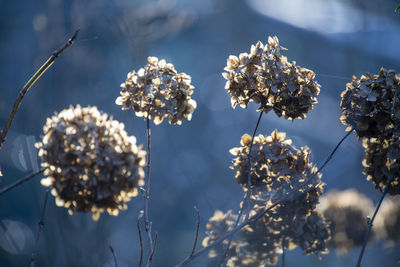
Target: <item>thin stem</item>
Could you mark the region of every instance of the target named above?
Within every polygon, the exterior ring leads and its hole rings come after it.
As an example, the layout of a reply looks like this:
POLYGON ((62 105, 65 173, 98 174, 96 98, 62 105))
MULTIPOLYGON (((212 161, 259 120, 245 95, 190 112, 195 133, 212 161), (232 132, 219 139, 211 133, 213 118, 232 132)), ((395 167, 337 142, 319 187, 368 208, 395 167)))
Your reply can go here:
POLYGON ((215 241, 211 244, 198 250, 194 253, 180 262, 175 266, 178 267, 183 266, 197 257, 208 251, 212 248, 222 243, 226 239, 230 237, 247 225, 258 220, 259 219, 272 209, 284 201, 288 200, 291 196, 291 194, 299 190, 300 188, 305 187, 304 193, 306 193, 313 188, 307 188, 307 183, 316 175, 321 171, 333 156, 333 155, 346 138, 351 134, 352 130, 343 137, 335 147, 328 157, 327 159, 315 173, 306 179, 306 183, 299 186, 289 191, 283 196, 277 200, 273 202, 270 206, 263 211, 261 211, 250 218, 247 219, 236 227, 231 230, 215 241))
POLYGON ((114 261, 115 265, 115 267, 118 267, 118 264, 116 254, 112 246, 110 244, 109 246, 110 250, 113 256, 114 261))
MULTIPOLYGON (((247 191, 246 194, 243 204, 239 212, 239 214, 236 220, 233 228, 236 228, 242 216, 242 215, 246 208, 249 204, 249 202, 251 194, 251 166, 252 162, 251 161, 251 155, 253 144, 254 139, 264 111, 260 111, 260 114, 253 132, 249 148, 249 151, 247 155, 248 163, 247 191)), ((230 238, 225 251, 223 258, 223 263, 224 263, 228 253, 231 244, 233 239, 233 234, 230 238)), ((249 210, 247 210, 246 213, 245 220, 248 220, 249 210)))
POLYGON ((395 177, 392 177, 387 184, 383 193, 378 203, 372 218, 368 223, 368 228, 366 233, 361 251, 359 256, 358 261, 356 266, 359 267, 361 266, 361 263, 364 253, 369 237, 370 233, 371 232, 374 220, 379 210, 383 200, 389 189, 392 182, 394 181, 395 177))
POLYGON ((282 240, 282 267, 285 267, 285 251, 284 240, 282 240))
POLYGON ((330 161, 337 150, 343 142, 355 129, 354 128, 348 132, 339 142, 332 151, 328 157, 325 161, 319 168, 317 172, 312 176, 310 177, 312 178, 324 168, 326 164, 330 161))
POLYGON ((146 190, 146 194, 144 200, 144 212, 145 230, 146 230, 149 243, 149 247, 150 255, 147 264, 148 267, 151 263, 150 259, 152 255, 151 251, 153 250, 153 244, 151 230, 152 223, 149 219, 149 210, 150 186, 151 178, 150 174, 151 166, 151 132, 150 127, 149 112, 148 112, 146 117, 147 135, 147 173, 146 190))
POLYGON ((155 236, 154 245, 151 251, 151 253, 146 266, 147 267, 151 266, 152 261, 156 250, 158 238, 158 232, 155 232, 155 236))
POLYGON ((49 192, 49 189, 46 190, 45 198, 41 214, 41 218, 38 224, 38 232, 35 244, 35 249, 31 259, 31 267, 33 267, 35 266, 37 257, 38 257, 39 249, 41 234, 42 231, 44 226, 44 221, 45 213, 47 205, 49 192))
POLYGON ((140 254, 139 267, 143 266, 142 265, 143 257, 143 242, 142 235, 140 227, 140 221, 143 215, 143 213, 141 212, 138 217, 137 223, 137 227, 139 236, 140 252, 140 254))
POLYGON ((192 250, 190 255, 193 255, 195 251, 197 243, 199 233, 200 221, 200 214, 198 209, 197 206, 194 206, 194 208, 196 211, 197 218, 196 229, 195 237, 192 250))
POLYGON ((12 123, 18 109, 24 97, 29 90, 36 82, 46 71, 55 61, 65 49, 72 45, 78 34, 79 30, 77 30, 74 34, 64 45, 61 49, 54 51, 48 59, 36 72, 28 81, 21 90, 11 111, 5 126, 3 130, 0 133, 0 150, 6 138, 6 136, 12 123))
POLYGON ((0 190, 0 195, 22 184, 28 181, 32 178, 41 173, 45 170, 45 168, 41 168, 41 169, 22 178, 9 185, 4 187, 1 189, 0 190))

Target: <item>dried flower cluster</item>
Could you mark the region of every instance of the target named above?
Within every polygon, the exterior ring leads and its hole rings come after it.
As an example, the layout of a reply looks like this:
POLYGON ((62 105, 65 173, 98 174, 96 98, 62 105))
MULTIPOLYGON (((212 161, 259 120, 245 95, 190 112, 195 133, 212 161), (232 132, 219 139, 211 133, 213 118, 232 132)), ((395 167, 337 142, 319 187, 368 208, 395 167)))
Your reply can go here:
POLYGON ((148 57, 148 64, 137 72, 133 71, 128 73, 126 82, 121 85, 121 95, 116 100, 116 104, 122 105, 122 109, 128 109, 132 108, 137 116, 142 117, 148 117, 157 125, 161 123, 165 118, 169 116, 169 123, 181 125, 183 119, 190 120, 196 107, 196 102, 191 97, 194 88, 191 84, 191 77, 184 73, 178 73, 172 64, 168 63, 163 59, 159 60, 155 57, 148 57))
MULTIPOLYGON (((288 228, 282 221, 271 216, 274 212, 267 214, 258 220, 243 227, 239 233, 235 235, 227 254, 227 266, 233 267, 238 266, 255 266, 276 265, 278 262, 278 255, 282 253, 282 245, 286 249, 294 249, 297 245, 302 249, 305 254, 327 252, 325 245, 330 236, 329 228, 325 221, 316 212, 312 212, 309 216, 303 216, 301 220, 298 220, 288 228), (286 235, 290 232, 290 236, 286 235)), ((225 233, 233 229, 237 215, 233 215, 231 210, 224 214, 220 211, 216 211, 213 217, 209 219, 207 226, 207 236, 203 241, 203 247, 211 244, 225 233)), ((256 205, 251 212, 251 216, 262 211, 265 207, 256 205)), ((209 252, 209 257, 213 258, 218 255, 218 251, 222 246, 215 248, 209 252)), ((223 244, 227 245, 228 241, 226 239, 223 244)))
MULTIPOLYGON (((296 192, 292 192, 293 200, 299 195, 307 195, 307 209, 311 210, 318 200, 323 191, 323 185, 321 182, 321 174, 316 174, 317 168, 309 161, 310 151, 308 147, 303 147, 299 150, 292 145, 292 139, 286 139, 286 133, 280 132, 274 130, 269 137, 261 134, 254 138, 251 155, 251 184, 254 188, 252 197, 258 199, 269 200, 273 197, 280 198, 293 189, 297 188, 296 192), (306 188, 308 192, 305 193, 306 188)), ((244 134, 241 139, 241 147, 237 147, 230 150, 230 153, 236 157, 233 161, 231 168, 236 170, 235 180, 247 190, 248 174, 248 154, 251 141, 251 136, 244 134)))
POLYGON ((395 135, 399 136, 400 132, 400 76, 396 75, 395 71, 381 68, 379 74, 371 76, 369 73, 362 75, 360 79, 354 76, 352 82, 346 84, 346 88, 341 94, 342 99, 340 105, 343 112, 340 119, 344 125, 348 125, 348 129, 354 128, 359 138, 364 137, 378 137, 387 136, 396 133, 395 135))
MULTIPOLYGON (((286 139, 286 134, 274 130, 270 136, 258 135, 254 140, 251 156, 251 179, 252 193, 251 198, 254 205, 249 216, 259 213, 276 201, 280 202, 258 220, 244 227, 232 244, 228 252, 228 266, 254 266, 275 265, 278 259, 278 255, 284 249, 291 249, 300 246, 305 254, 318 253, 324 253, 328 251, 325 245, 330 236, 330 231, 329 227, 322 217, 314 211, 323 190, 324 185, 321 181, 321 175, 317 174, 317 170, 309 161, 309 148, 303 147, 299 150, 291 145, 291 139, 286 139)), ((241 140, 242 147, 234 148, 229 151, 236 157, 231 168, 236 169, 236 181, 243 186, 244 190, 248 190, 247 186, 248 178, 248 155, 251 137, 245 134, 241 140)), ((210 244, 227 231, 232 230, 236 218, 230 210, 226 215, 219 211, 214 214, 207 225, 208 235, 203 241, 203 245, 210 244)), ((214 250, 212 256, 216 255, 214 250)))
POLYGON ((289 63, 286 57, 281 55, 281 48, 278 38, 276 36, 268 38, 268 44, 264 44, 259 41, 256 45, 252 45, 250 54, 242 53, 238 56, 229 56, 223 77, 227 80, 225 87, 231 96, 232 107, 235 108, 237 104, 245 109, 250 101, 260 104, 260 111, 269 112, 272 108, 279 117, 283 115, 287 119, 305 118, 307 113, 313 106, 317 102, 316 98, 320 91, 320 86, 314 79, 315 73, 308 69, 297 66, 295 62, 289 63))
POLYGON ((388 193, 392 195, 396 195, 400 194, 400 139, 392 135, 389 139, 381 138, 367 138, 363 140, 363 146, 365 150, 365 154, 363 160, 364 172, 367 176, 367 180, 372 180, 376 188, 378 188, 383 192, 389 181, 393 178, 393 181, 388 189, 388 193))
POLYGON ((67 208, 70 214, 77 212, 92 212, 94 221, 98 219, 100 214, 106 210, 110 215, 118 215, 118 210, 127 208, 126 202, 137 195, 137 186, 144 186, 144 172, 142 168, 145 164, 145 156, 146 152, 136 145, 136 137, 128 136, 124 128, 124 124, 110 118, 104 113, 100 113, 96 107, 88 107, 82 108, 78 105, 62 111, 47 120, 43 128, 44 134, 42 141, 36 144, 42 161, 41 167, 47 168, 44 173, 46 177, 41 180, 41 184, 51 188, 52 195, 56 197, 56 204, 67 208))
POLYGON ((332 238, 329 245, 337 249, 338 253, 346 253, 355 247, 363 244, 365 234, 368 228, 367 219, 366 219, 373 211, 373 205, 371 200, 354 190, 350 189, 342 192, 331 192, 320 198, 320 203, 317 207, 317 210, 322 213, 331 226, 332 238))

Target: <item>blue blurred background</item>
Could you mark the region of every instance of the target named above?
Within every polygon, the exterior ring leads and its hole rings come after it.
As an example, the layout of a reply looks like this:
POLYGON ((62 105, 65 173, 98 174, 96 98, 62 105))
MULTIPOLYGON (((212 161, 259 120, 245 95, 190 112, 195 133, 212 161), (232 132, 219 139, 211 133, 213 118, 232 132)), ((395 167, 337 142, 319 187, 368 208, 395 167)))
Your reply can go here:
MULTIPOLYGON (((275 129, 286 132, 296 147, 309 146, 313 152, 312 159, 315 164, 321 164, 345 133, 345 128, 340 122, 340 93, 353 75, 359 76, 367 72, 377 73, 381 67, 400 70, 400 14, 393 11, 400 2, 396 0, 252 0, 240 1, 224 0, 154 0, 68 0, 10 1, 0 0, 0 127, 3 127, 19 91, 36 69, 79 28, 81 32, 75 44, 65 52, 27 94, 10 130, 6 143, 0 153, 0 159, 3 175, 0 188, 36 170, 40 164, 33 144, 40 139, 46 118, 70 105, 94 105, 125 123, 128 134, 136 136, 139 143, 146 144, 146 126, 143 118, 137 118, 132 111, 123 111, 114 102, 129 71, 144 66, 148 55, 156 56, 174 64, 177 70, 191 75, 195 91, 193 98, 199 103, 191 122, 184 121, 182 126, 172 126, 165 123, 156 127, 152 124, 152 188, 150 204, 150 217, 153 222, 153 231, 159 232, 159 240, 153 266, 173 266, 190 253, 195 231, 195 205, 199 207, 201 216, 200 241, 205 236, 205 224, 215 210, 237 210, 242 197, 241 187, 235 183, 234 171, 229 168, 232 158, 228 149, 239 145, 241 134, 252 132, 258 117, 255 105, 249 105, 248 109, 231 108, 229 96, 224 88, 225 81, 221 75, 229 55, 249 52, 250 46, 259 40, 265 43, 268 36, 277 35, 289 60, 316 72, 318 81, 322 86, 317 104, 305 120, 288 121, 271 113, 262 118, 258 133, 269 134, 275 129)), ((50 196, 37 266, 113 266, 113 259, 108 247, 111 243, 116 251, 120 266, 137 266, 139 258, 139 245, 136 221, 144 202, 139 197, 129 202, 129 208, 116 217, 103 214, 98 222, 93 222, 88 214, 69 216, 66 209, 55 207, 54 198, 50 196)), ((0 196, 0 266, 29 266, 45 191, 37 177, 28 183, 0 196)), ((376 203, 380 195, 362 173, 363 148, 353 133, 343 144, 323 172, 323 180, 327 185, 325 190, 355 188, 368 196, 376 203)), ((334 251, 318 260, 316 256, 303 256, 301 250, 288 251, 286 266, 354 266, 360 249, 343 256, 337 255, 334 251)), ((399 266, 400 246, 386 248, 382 242, 376 242, 367 248, 363 266, 399 266)), ((203 255, 188 266, 207 266, 207 256, 203 255)))

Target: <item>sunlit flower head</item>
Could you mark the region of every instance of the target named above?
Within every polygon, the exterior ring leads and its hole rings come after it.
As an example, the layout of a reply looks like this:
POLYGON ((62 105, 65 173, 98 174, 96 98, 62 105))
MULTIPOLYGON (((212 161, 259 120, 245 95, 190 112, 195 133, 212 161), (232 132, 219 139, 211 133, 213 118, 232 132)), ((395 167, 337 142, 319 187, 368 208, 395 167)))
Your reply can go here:
POLYGON ((372 76, 368 73, 359 79, 353 75, 352 82, 346 84, 346 88, 341 94, 342 99, 340 105, 342 112, 340 119, 343 124, 348 126, 348 130, 355 129, 359 138, 364 137, 379 137, 393 134, 400 135, 400 76, 394 71, 381 68, 378 74, 372 76))
MULTIPOLYGON (((277 198, 284 195, 292 189, 299 187, 298 194, 303 194, 306 187, 315 193, 316 200, 323 191, 323 183, 321 183, 321 174, 316 174, 317 168, 310 162, 309 158, 311 153, 308 147, 302 147, 299 149, 292 145, 292 139, 286 139, 286 133, 275 130, 269 136, 260 134, 254 138, 251 155, 251 163, 250 174, 253 197, 255 198, 266 199, 277 198)), ((230 153, 235 156, 231 168, 236 170, 235 180, 247 190, 248 176, 249 167, 248 164, 248 156, 251 140, 251 136, 244 134, 241 139, 241 147, 231 148, 230 153)))
POLYGON ((125 83, 121 84, 121 95, 116 100, 116 105, 121 105, 124 110, 132 108, 137 116, 142 117, 148 117, 156 124, 160 124, 165 118, 169 116, 169 123, 181 125, 183 119, 191 120, 193 113, 197 106, 196 101, 191 98, 194 88, 191 84, 191 77, 184 73, 178 73, 171 63, 166 63, 165 59, 159 60, 155 57, 148 57, 148 64, 143 68, 138 71, 132 71, 128 73, 125 83))
POLYGON ((223 76, 227 81, 225 87, 231 96, 232 107, 234 108, 239 104, 242 108, 247 108, 248 103, 252 101, 260 105, 259 110, 266 112, 273 110, 279 117, 283 115, 287 119, 305 118, 307 113, 317 102, 316 98, 320 91, 320 85, 314 80, 315 76, 314 72, 308 69, 297 66, 295 62, 290 63, 285 56, 281 56, 281 52, 284 48, 280 46, 278 38, 276 36, 268 38, 268 43, 265 45, 259 41, 256 45, 252 45, 250 53, 241 53, 239 57, 232 55, 227 59, 227 65, 224 70, 223 76))
POLYGON ((41 142, 36 143, 42 161, 41 166, 46 168, 41 184, 51 188, 51 193, 56 199, 56 205, 66 207, 71 215, 76 212, 92 212, 94 221, 98 219, 100 214, 105 211, 112 215, 118 215, 118 211, 127 208, 126 202, 138 194, 137 186, 144 186, 144 172, 142 168, 145 164, 145 156, 146 152, 136 145, 136 137, 128 136, 124 128, 124 124, 114 120, 105 113, 100 113, 96 107, 88 107, 82 108, 78 105, 62 111, 47 119, 46 123, 43 128, 44 134, 41 142))

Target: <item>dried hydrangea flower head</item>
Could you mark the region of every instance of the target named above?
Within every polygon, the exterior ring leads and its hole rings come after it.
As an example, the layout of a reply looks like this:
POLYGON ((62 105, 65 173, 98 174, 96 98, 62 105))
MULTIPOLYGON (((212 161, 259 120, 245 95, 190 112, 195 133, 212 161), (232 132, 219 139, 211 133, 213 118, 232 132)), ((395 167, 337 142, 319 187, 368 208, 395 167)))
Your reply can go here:
POLYGON ((229 56, 223 77, 227 80, 225 87, 231 96, 232 107, 235 108, 238 103, 242 108, 247 108, 248 103, 252 101, 260 105, 259 109, 267 113, 272 109, 279 117, 283 115, 287 119, 305 118, 307 113, 317 102, 316 98, 320 91, 320 85, 314 80, 315 76, 314 72, 308 69, 297 66, 295 62, 289 63, 286 57, 281 55, 282 48, 279 44, 279 39, 276 36, 272 37, 268 37, 268 44, 264 44, 259 41, 256 45, 252 45, 250 54, 242 53, 238 57, 233 55, 229 56))
MULTIPOLYGON (((286 139, 286 133, 275 130, 268 136, 260 134, 254 138, 251 155, 251 184, 254 188, 252 197, 270 201, 271 197, 279 198, 295 188, 302 187, 297 193, 303 196, 307 187, 307 193, 311 198, 311 192, 316 193, 313 197, 317 198, 323 191, 323 183, 321 183, 321 174, 316 174, 317 168, 310 162, 309 157, 311 152, 308 147, 302 147, 298 149, 292 145, 292 139, 286 139)), ((241 139, 241 147, 231 148, 230 153, 236 157, 233 161, 232 169, 236 169, 236 174, 235 176, 237 183, 241 185, 247 190, 248 174, 248 154, 251 141, 251 136, 244 134, 241 139)))
POLYGON ((363 146, 365 150, 365 154, 362 163, 364 167, 363 173, 367 175, 367 180, 371 180, 374 184, 375 188, 379 188, 383 192, 389 181, 394 179, 388 189, 388 193, 391 195, 396 195, 400 194, 400 139, 394 135, 393 135, 388 138, 365 138, 363 141, 363 146))
POLYGON ((383 135, 387 135, 394 131, 399 133, 400 109, 400 76, 396 75, 396 71, 381 68, 378 74, 372 76, 368 73, 359 79, 353 75, 352 82, 346 84, 346 88, 341 94, 342 99, 340 105, 343 112, 340 119, 343 124, 348 126, 348 130, 354 128, 357 133, 358 137, 378 137, 383 135))
POLYGON ((355 247, 363 244, 365 236, 368 226, 366 218, 372 214, 373 210, 373 204, 370 199, 354 190, 350 189, 342 192, 330 192, 320 198, 320 203, 317 207, 317 210, 322 213, 331 226, 332 238, 329 245, 335 248, 340 253, 346 253, 355 247))
MULTIPOLYGON (((236 233, 227 254, 227 266, 231 267, 238 266, 253 266, 276 265, 278 261, 278 256, 276 246, 271 242, 265 242, 265 239, 260 231, 262 227, 254 231, 255 227, 263 226, 261 222, 243 227, 238 233, 236 233)), ((230 210, 225 214, 221 211, 217 210, 209 220, 206 226, 207 231, 206 232, 207 236, 203 239, 202 244, 204 246, 208 246, 214 242, 227 232, 233 230, 237 216, 230 210)), ((223 245, 228 245, 228 240, 224 240, 222 245, 216 247, 210 250, 209 255, 208 253, 209 258, 214 258, 219 255, 223 255, 224 248, 223 245)), ((262 221, 261 219, 257 221, 262 221)))
MULTIPOLYGON (((302 220, 296 220, 297 224, 292 224, 291 236, 285 236, 281 229, 285 226, 281 221, 271 219, 269 213, 258 220, 245 226, 235 236, 228 251, 227 258, 228 258, 227 265, 231 267, 238 266, 257 266, 276 265, 278 262, 278 255, 282 253, 282 244, 284 244, 286 249, 293 249, 297 246, 300 246, 305 254, 318 253, 327 253, 325 245, 330 236, 329 228, 324 220, 316 212, 312 212, 309 216, 304 216, 302 220)), ((232 230, 237 217, 230 211, 224 215, 221 211, 216 211, 207 225, 207 236, 203 241, 203 246, 210 245, 228 231, 232 230)), ((266 207, 259 206, 255 206, 251 213, 252 216, 261 211, 266 207)), ((218 247, 209 253, 209 257, 216 257, 219 252, 218 247)), ((229 241, 224 241, 225 246, 229 241)), ((221 245, 219 249, 223 249, 221 245)))
POLYGON ((168 63, 163 59, 159 60, 155 57, 148 57, 148 64, 137 72, 133 71, 128 73, 126 82, 121 85, 121 95, 116 100, 116 105, 121 105, 124 110, 132 108, 137 116, 142 117, 148 117, 157 125, 161 123, 165 118, 169 116, 169 123, 181 125, 183 119, 191 120, 192 114, 197 106, 195 101, 191 97, 194 88, 191 84, 191 77, 184 73, 178 73, 172 64, 168 63))
POLYGON ((145 156, 146 152, 136 145, 136 137, 128 136, 124 128, 124 124, 114 120, 106 114, 99 112, 96 107, 88 107, 82 108, 78 105, 64 110, 48 119, 43 127, 44 135, 41 142, 36 143, 42 161, 41 166, 45 168, 44 177, 41 181, 42 186, 51 187, 51 193, 56 199, 56 205, 66 207, 71 215, 76 212, 92 212, 94 221, 98 219, 100 214, 106 210, 110 215, 118 215, 118 211, 127 208, 126 202, 138 194, 137 186, 144 186, 144 172, 142 168, 145 164, 145 156))
POLYGON ((379 212, 380 216, 376 217, 376 221, 374 224, 374 226, 377 231, 385 240, 387 245, 394 246, 400 239, 400 200, 397 198, 393 199, 387 199, 383 200, 381 208, 379 212))

